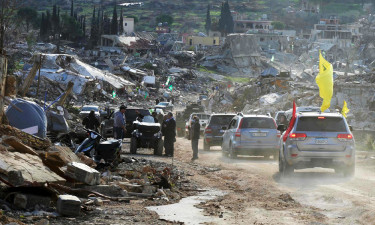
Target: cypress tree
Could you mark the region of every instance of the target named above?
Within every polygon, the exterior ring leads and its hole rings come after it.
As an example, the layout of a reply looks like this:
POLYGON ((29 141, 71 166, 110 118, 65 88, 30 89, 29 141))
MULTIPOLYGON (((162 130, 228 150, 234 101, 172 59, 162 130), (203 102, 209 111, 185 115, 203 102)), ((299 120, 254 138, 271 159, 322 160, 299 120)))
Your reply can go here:
POLYGON ((105 34, 111 34, 111 21, 106 14, 104 16, 102 29, 102 33, 105 34))
POLYGON ((49 35, 52 33, 52 28, 51 15, 49 10, 47 10, 46 13, 45 26, 46 24, 46 34, 49 35))
POLYGON ((229 5, 228 0, 222 5, 221 11, 221 15, 219 21, 219 29, 222 33, 222 34, 226 35, 233 32, 234 26, 233 18, 231 14, 229 5))
POLYGON ((119 28, 119 33, 122 35, 124 33, 124 29, 123 24, 124 24, 123 15, 123 8, 121 7, 120 17, 119 28))
POLYGON ((210 28, 211 30, 211 23, 210 10, 210 6, 209 3, 207 7, 206 22, 205 27, 207 36, 209 33, 210 28))
POLYGON ((74 15, 74 0, 71 0, 71 9, 70 16, 73 17, 74 15))
POLYGON ((46 34, 45 17, 45 13, 42 13, 40 27, 40 35, 42 38, 43 39, 46 34))
POLYGON ((118 22, 117 13, 117 9, 116 4, 117 6, 116 0, 114 4, 113 14, 112 18, 111 25, 110 33, 114 35, 117 35, 118 33, 118 22))
POLYGON ((97 43, 97 37, 98 33, 97 28, 97 19, 95 17, 96 13, 96 9, 94 5, 92 20, 91 25, 90 39, 91 47, 95 46, 97 43))
POLYGON ((85 41, 86 37, 86 16, 83 16, 83 28, 82 26, 83 34, 83 38, 85 41))
POLYGON ((54 34, 58 33, 59 27, 59 17, 56 4, 53 6, 52 21, 53 32, 54 34))

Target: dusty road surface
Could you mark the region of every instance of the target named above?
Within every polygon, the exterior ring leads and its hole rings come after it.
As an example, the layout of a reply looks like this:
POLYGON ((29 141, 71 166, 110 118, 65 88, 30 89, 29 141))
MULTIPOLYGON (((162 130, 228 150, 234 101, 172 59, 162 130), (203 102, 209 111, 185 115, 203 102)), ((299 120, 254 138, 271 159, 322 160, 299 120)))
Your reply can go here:
MULTIPOLYGON (((222 156, 220 147, 215 147, 208 151, 203 151, 202 140, 200 140, 199 160, 191 162, 192 153, 189 140, 178 138, 175 144, 175 155, 173 163, 186 171, 190 176, 192 181, 196 182, 204 188, 211 188, 224 191, 227 195, 199 204, 198 207, 204 209, 204 213, 212 219, 204 222, 210 224, 375 224, 375 171, 375 160, 367 153, 357 153, 357 164, 355 178, 344 178, 342 174, 335 174, 333 170, 319 168, 315 169, 297 170, 292 177, 282 177, 278 172, 278 164, 276 160, 259 157, 240 157, 236 159, 230 159, 222 156)), ((164 158, 160 157, 155 159, 172 163, 171 158, 164 158)))

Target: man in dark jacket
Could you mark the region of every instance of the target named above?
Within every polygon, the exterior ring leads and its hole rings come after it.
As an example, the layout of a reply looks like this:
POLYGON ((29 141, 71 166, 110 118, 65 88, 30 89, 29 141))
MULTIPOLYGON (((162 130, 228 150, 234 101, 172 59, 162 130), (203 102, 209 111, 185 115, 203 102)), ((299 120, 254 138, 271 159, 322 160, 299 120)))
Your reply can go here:
POLYGON ((192 136, 191 140, 193 153, 192 161, 198 159, 198 144, 200 136, 200 127, 199 118, 196 116, 194 116, 192 126, 191 125, 192 136))
POLYGON ((171 112, 170 111, 167 115, 167 119, 164 121, 163 122, 162 127, 162 131, 164 138, 164 144, 165 152, 165 156, 172 157, 173 157, 174 153, 174 143, 176 140, 176 122, 171 112))
POLYGON ((87 129, 93 130, 97 132, 98 132, 98 127, 100 126, 100 122, 99 121, 96 117, 95 115, 95 111, 91 110, 88 116, 84 118, 82 123, 85 127, 87 129))

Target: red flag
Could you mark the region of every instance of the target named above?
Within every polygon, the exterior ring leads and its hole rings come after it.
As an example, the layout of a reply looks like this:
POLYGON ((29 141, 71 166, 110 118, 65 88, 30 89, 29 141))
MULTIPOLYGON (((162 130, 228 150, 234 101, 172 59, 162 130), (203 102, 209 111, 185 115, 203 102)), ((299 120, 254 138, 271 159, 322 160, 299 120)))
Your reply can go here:
POLYGON ((294 125, 296 118, 296 105, 294 100, 293 102, 293 109, 291 121, 290 120, 289 126, 286 131, 283 137, 283 141, 285 142, 288 136, 294 125))

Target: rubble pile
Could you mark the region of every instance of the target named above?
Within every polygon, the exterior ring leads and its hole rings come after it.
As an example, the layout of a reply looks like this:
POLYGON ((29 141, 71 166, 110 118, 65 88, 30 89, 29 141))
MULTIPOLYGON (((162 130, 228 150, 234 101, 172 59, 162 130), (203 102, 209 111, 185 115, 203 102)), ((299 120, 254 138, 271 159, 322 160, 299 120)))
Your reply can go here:
POLYGON ((123 158, 121 163, 116 167, 104 163, 95 164, 92 159, 82 154, 75 155, 70 148, 51 144, 47 139, 38 138, 8 125, 1 125, 0 152, 0 198, 3 205, 3 216, 15 217, 15 214, 21 214, 21 220, 27 222, 31 217, 48 218, 55 218, 62 216, 74 217, 84 214, 95 214, 93 206, 99 207, 112 202, 122 202, 129 203, 133 200, 142 199, 148 199, 153 202, 160 201, 158 204, 177 201, 188 194, 185 192, 193 190, 190 183, 185 177, 184 172, 169 164, 142 159, 128 158, 123 158))

